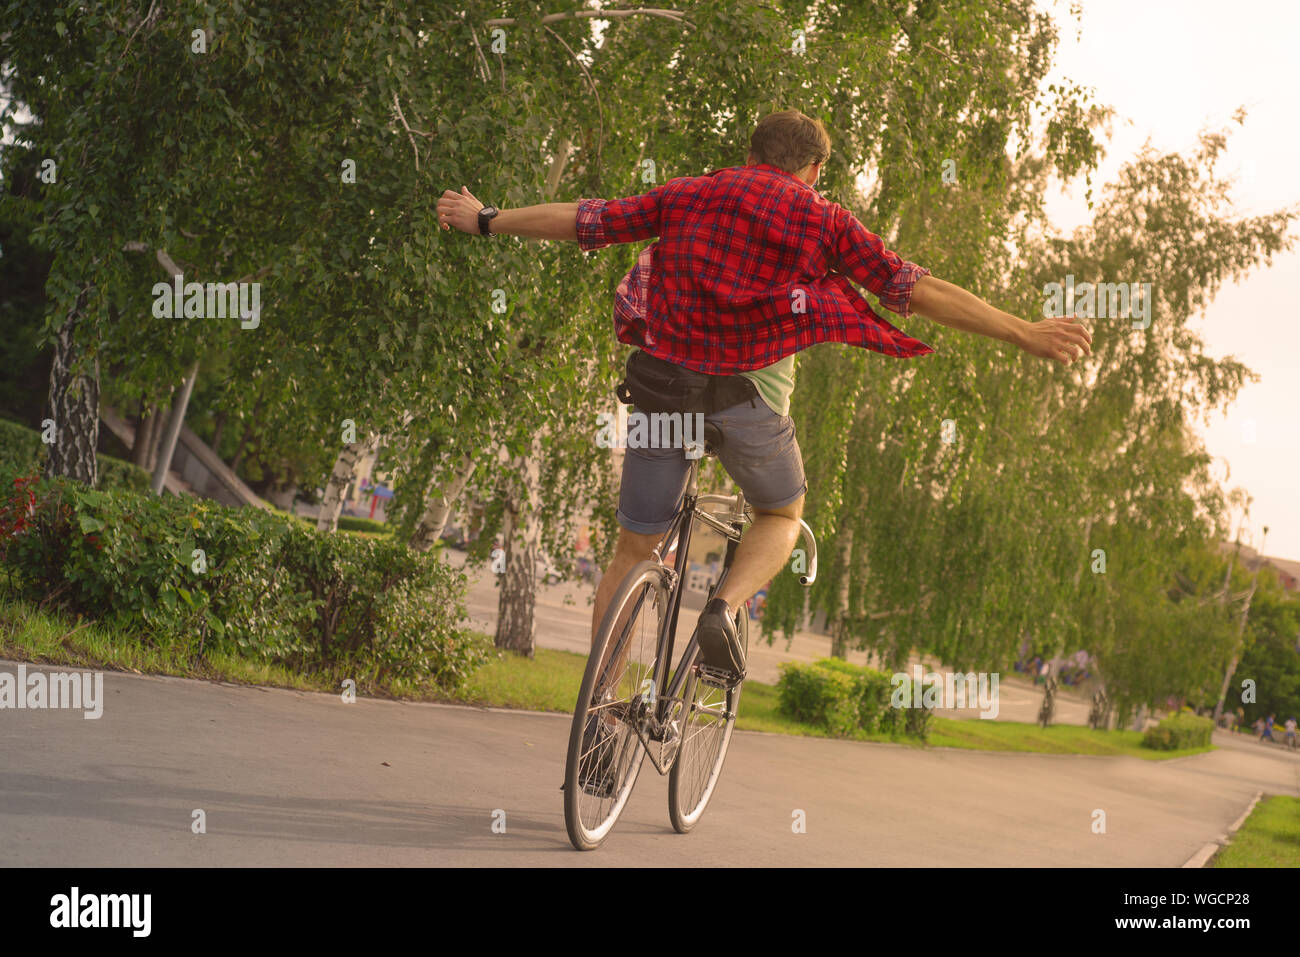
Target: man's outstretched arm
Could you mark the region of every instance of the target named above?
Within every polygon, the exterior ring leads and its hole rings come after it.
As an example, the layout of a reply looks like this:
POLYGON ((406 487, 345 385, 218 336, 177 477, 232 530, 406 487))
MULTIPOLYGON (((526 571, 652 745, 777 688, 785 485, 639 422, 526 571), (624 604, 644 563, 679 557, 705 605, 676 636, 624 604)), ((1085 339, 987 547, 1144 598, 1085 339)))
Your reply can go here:
MULTIPOLYGON (((492 234, 511 235, 529 238, 577 241, 576 219, 579 203, 550 203, 512 209, 501 209, 491 221, 489 229, 492 234)), ((438 202, 437 209, 440 223, 445 230, 453 228, 475 235, 479 234, 478 212, 484 206, 463 186, 461 192, 446 190, 438 202)))
POLYGON ((870 232, 851 214, 840 210, 835 255, 847 275, 880 297, 883 306, 905 317, 914 312, 932 321, 958 329, 1006 341, 1037 357, 1055 360, 1067 365, 1084 355, 1091 355, 1091 334, 1073 318, 1049 318, 1036 322, 1029 322, 995 308, 961 287, 930 275, 928 270, 903 260, 885 247, 880 237, 870 232))
POLYGON ((1056 360, 1066 365, 1085 355, 1091 355, 1091 333, 1074 318, 1047 318, 1037 322, 1029 322, 997 309, 963 288, 927 274, 917 280, 911 296, 910 309, 923 317, 950 327, 1006 341, 1037 357, 1056 360))

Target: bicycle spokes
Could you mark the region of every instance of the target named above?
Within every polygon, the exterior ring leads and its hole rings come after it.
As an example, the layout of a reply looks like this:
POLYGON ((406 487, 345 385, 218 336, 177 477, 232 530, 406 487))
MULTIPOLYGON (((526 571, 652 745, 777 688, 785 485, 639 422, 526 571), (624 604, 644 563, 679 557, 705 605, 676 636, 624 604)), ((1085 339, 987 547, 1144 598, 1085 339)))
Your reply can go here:
POLYGON ((626 801, 645 753, 638 731, 646 713, 647 694, 652 700, 656 683, 657 645, 663 613, 665 590, 658 570, 648 564, 634 581, 631 575, 613 599, 594 646, 583 688, 586 697, 575 716, 575 724, 571 734, 571 766, 576 768, 576 775, 566 771, 566 782, 578 785, 566 799, 566 819, 572 841, 582 850, 597 846, 612 827, 626 801))

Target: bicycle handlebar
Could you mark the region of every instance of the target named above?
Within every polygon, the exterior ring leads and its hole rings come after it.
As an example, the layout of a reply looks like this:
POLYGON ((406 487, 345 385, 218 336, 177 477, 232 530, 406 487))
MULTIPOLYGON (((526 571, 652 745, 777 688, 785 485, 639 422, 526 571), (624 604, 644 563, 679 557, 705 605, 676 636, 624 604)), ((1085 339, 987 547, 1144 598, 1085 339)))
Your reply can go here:
MULTIPOLYGON (((801 536, 807 544, 809 561, 806 573, 800 575, 799 581, 802 586, 811 586, 816 579, 818 567, 817 546, 813 532, 806 522, 800 518, 799 522, 801 536)), ((730 496, 715 494, 703 494, 696 499, 697 506, 712 504, 731 506, 731 512, 719 517, 732 521, 744 521, 745 513, 737 511, 737 505, 744 509, 741 496, 730 496)), ((710 519, 716 522, 717 518, 710 519)))
POLYGON ((800 584, 804 586, 810 586, 814 583, 817 573, 817 545, 812 530, 804 520, 800 519, 801 535, 808 544, 809 558, 809 564, 807 573, 800 576, 800 584))

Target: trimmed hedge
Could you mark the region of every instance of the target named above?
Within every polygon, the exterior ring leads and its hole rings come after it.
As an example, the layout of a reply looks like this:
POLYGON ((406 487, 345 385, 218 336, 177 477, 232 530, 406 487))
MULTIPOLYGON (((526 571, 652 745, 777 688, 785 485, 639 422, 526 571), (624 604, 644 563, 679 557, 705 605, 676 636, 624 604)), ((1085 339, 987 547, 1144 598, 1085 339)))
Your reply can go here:
POLYGON ((285 517, 254 508, 234 508, 186 497, 156 497, 120 489, 95 492, 75 482, 18 477, 0 468, 0 561, 19 571, 18 584, 34 599, 52 598, 71 611, 135 628, 146 642, 188 645, 196 656, 214 650, 355 678, 429 680, 444 688, 455 688, 486 659, 487 648, 458 624, 464 619, 464 577, 435 557, 383 539, 321 533, 285 517))
POLYGON ((1174 750, 1210 746, 1214 724, 1211 719, 1197 716, 1189 713, 1177 713, 1162 720, 1154 727, 1147 730, 1142 740, 1142 746, 1158 750, 1174 750))
MULTIPOLYGON (((835 736, 851 736, 859 732, 871 733, 876 732, 927 739, 932 718, 931 708, 893 707, 894 683, 890 675, 841 660, 826 658, 811 664, 787 662, 779 665, 781 676, 778 682, 779 708, 788 717, 824 728, 835 736)), ((907 677, 905 699, 910 700, 911 679, 907 677)))
POLYGON ((393 524, 363 517, 340 515, 338 519, 338 528, 342 530, 374 533, 384 535, 392 533, 394 528, 393 524))
MULTIPOLYGON (((21 474, 41 473, 44 469, 48 447, 43 443, 39 432, 5 419, 0 419, 0 468, 9 468, 21 474)), ((148 472, 131 463, 103 454, 97 454, 100 487, 124 488, 144 493, 149 490, 151 477, 148 472)))

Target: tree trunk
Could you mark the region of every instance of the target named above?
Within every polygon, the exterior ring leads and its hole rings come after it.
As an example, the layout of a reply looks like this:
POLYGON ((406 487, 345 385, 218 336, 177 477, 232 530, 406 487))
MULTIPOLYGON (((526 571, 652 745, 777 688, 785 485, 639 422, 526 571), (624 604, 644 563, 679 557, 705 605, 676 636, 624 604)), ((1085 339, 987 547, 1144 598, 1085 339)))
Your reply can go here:
POLYGON ((140 415, 135 421, 135 436, 131 441, 131 462, 148 472, 152 472, 152 464, 149 460, 153 453, 153 438, 159 418, 159 408, 154 404, 141 401, 140 406, 140 415))
POLYGON ((245 425, 243 430, 234 455, 230 464, 230 468, 237 473, 252 434, 253 427, 252 422, 260 413, 261 404, 260 400, 255 406, 253 418, 245 425))
POLYGON ((141 408, 134 433, 131 462, 141 468, 148 470, 154 421, 157 415, 156 407, 142 402, 141 408))
POLYGON ((45 473, 47 477, 61 476, 77 480, 93 487, 97 482, 97 465, 96 452, 99 418, 99 372, 97 358, 91 359, 86 370, 74 371, 77 358, 76 334, 91 287, 84 286, 57 335, 50 377, 48 400, 50 415, 55 424, 55 441, 49 447, 45 473))
POLYGON ((151 418, 147 449, 147 462, 145 466, 146 470, 152 473, 156 465, 168 417, 171 401, 171 397, 176 390, 172 389, 168 394, 166 401, 157 405, 151 418))
POLYGON ((354 478, 358 462, 377 448, 380 436, 376 433, 370 435, 366 441, 344 445, 337 458, 325 488, 317 520, 317 530, 333 532, 337 530, 338 519, 343 506, 344 492, 354 478))
POLYGON ((154 465, 151 487, 153 495, 161 495, 164 487, 166 475, 170 467, 175 448, 186 414, 188 405, 197 377, 200 362, 196 359, 187 375, 179 395, 174 398, 166 429, 163 435, 157 460, 154 465))
POLYGON ((463 456, 458 468, 449 481, 442 488, 436 489, 426 502, 426 508, 416 525, 408 544, 409 549, 422 552, 430 550, 442 535, 451 512, 452 504, 458 500, 475 468, 475 463, 467 456, 463 456))
POLYGON ((536 567, 538 556, 541 530, 539 510, 540 460, 540 440, 535 436, 528 457, 516 457, 511 464, 512 477, 508 484, 502 533, 505 551, 505 569, 500 586, 498 622, 494 643, 495 647, 517 652, 530 658, 534 656, 535 634, 536 567))
POLYGON ((211 447, 213 451, 219 455, 219 448, 227 418, 226 412, 220 412, 215 418, 213 437, 211 441, 211 447))
POLYGON ((1084 565, 1089 563, 1091 552, 1088 547, 1090 540, 1091 532, 1094 525, 1095 517, 1090 515, 1085 522, 1082 541, 1084 550, 1085 557, 1083 561, 1078 564, 1074 578, 1073 587, 1077 590, 1081 577, 1084 565))
POLYGON ((1148 709, 1146 703, 1139 703, 1134 718, 1133 730, 1138 731, 1144 731, 1146 725, 1148 713, 1148 709))
MULTIPOLYGON (((1262 538, 1257 557, 1257 564, 1250 588, 1241 610, 1238 631, 1234 643, 1234 648, 1228 668, 1225 673, 1218 698, 1213 712, 1212 719, 1216 728, 1223 711, 1227 694, 1238 666, 1243 645, 1244 633, 1249 611, 1258 582, 1259 572, 1264 563, 1262 538)), ((1264 526, 1264 539, 1266 539, 1268 528, 1264 526)))
POLYGON ((848 642, 848 625, 851 578, 851 568, 854 534, 853 526, 847 526, 842 529, 840 537, 840 569, 841 577, 836 606, 836 614, 832 629, 831 657, 842 659, 846 658, 848 642))

